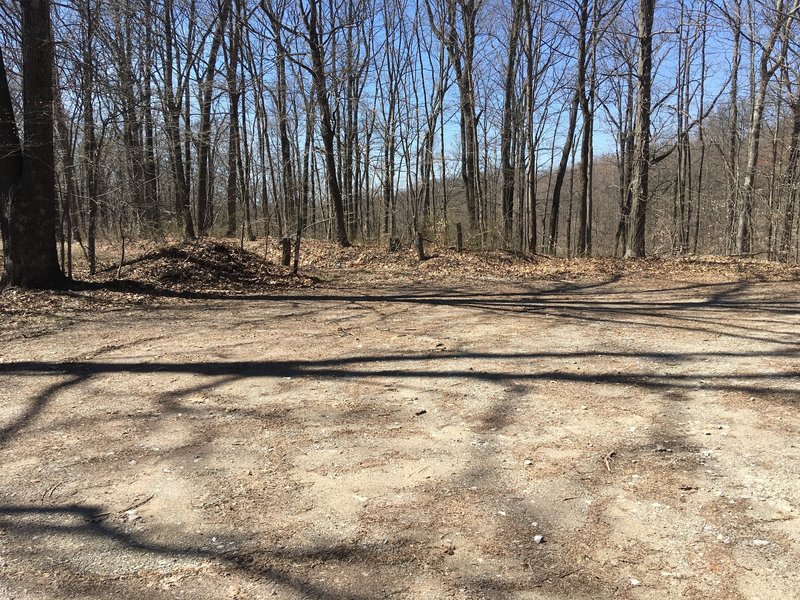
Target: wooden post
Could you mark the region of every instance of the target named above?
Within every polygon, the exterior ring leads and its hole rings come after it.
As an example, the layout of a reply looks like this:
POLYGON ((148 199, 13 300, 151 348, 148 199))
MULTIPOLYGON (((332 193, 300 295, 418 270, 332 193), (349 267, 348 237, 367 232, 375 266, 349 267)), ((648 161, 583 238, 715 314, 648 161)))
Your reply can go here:
POLYGON ((459 221, 456 225, 456 248, 458 253, 461 253, 463 250, 463 231, 462 226, 459 221))
POLYGON ((291 238, 285 237, 281 239, 280 243, 282 254, 282 259, 281 264, 286 267, 290 266, 291 262, 291 238))
POLYGON ((294 259, 292 271, 293 275, 297 275, 299 268, 299 263, 300 247, 302 232, 305 225, 305 219, 301 215, 299 218, 298 216, 296 235, 294 247, 294 259))
POLYGON ((420 262, 424 261, 427 257, 425 256, 424 245, 424 240, 423 236, 421 232, 417 232, 416 235, 415 244, 418 256, 420 262))

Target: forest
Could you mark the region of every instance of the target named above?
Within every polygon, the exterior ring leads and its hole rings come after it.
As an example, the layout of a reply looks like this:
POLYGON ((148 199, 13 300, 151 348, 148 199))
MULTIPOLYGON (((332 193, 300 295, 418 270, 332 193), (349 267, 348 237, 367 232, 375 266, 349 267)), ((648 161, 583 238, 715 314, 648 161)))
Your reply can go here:
POLYGON ((796 262, 800 248, 798 194, 800 183, 800 8, 798 0, 510 0, 304 0, 65 0, 57 2, 5 2, 0 10, 0 192, 7 281, 39 279, 15 240, 40 257, 41 269, 72 275, 73 246, 77 243, 94 273, 98 239, 312 237, 332 239, 344 247, 357 240, 402 245, 419 236, 445 246, 462 236, 464 246, 569 257, 722 254, 796 262))
POLYGON ((249 600, 584 600, 627 599, 783 600, 800 597, 800 49, 800 0, 0 0, 0 341, 0 599, 249 600))

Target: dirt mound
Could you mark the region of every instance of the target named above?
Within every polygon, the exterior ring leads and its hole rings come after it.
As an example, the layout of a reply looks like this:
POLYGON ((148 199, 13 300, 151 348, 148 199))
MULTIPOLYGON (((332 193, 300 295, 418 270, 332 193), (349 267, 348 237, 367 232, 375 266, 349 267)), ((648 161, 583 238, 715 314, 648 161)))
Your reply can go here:
POLYGON ((316 282, 313 278, 305 276, 292 276, 288 270, 271 263, 253 252, 241 249, 230 243, 210 240, 172 244, 141 256, 124 266, 121 275, 125 281, 146 284, 173 291, 196 291, 220 293, 245 291, 267 287, 311 286, 316 282))

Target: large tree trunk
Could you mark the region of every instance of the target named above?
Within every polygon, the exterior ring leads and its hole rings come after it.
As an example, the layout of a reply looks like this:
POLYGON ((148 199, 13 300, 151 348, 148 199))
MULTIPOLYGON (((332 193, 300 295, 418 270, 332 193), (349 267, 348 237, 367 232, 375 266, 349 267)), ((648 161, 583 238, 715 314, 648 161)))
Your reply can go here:
POLYGON ((62 286, 66 280, 59 267, 55 237, 56 216, 53 115, 53 52, 49 0, 22 0, 23 99, 24 138, 21 144, 14 120, 13 109, 2 54, 0 50, 0 176, 0 222, 4 247, 4 271, 2 282, 6 284, 42 288, 62 286))
POLYGON ((23 171, 23 157, 21 143, 14 113, 14 109, 9 87, 2 54, 2 48, 0 45, 0 227, 6 262, 8 262, 8 252, 10 232, 9 215, 12 203, 16 200, 23 171))
POLYGON ((626 242, 625 257, 645 257, 646 212, 649 192, 650 141, 652 54, 653 28, 655 0, 639 0, 639 25, 638 30, 639 44, 637 73, 638 85, 637 92, 636 123, 634 133, 634 170, 631 184, 632 188, 631 225, 626 242))

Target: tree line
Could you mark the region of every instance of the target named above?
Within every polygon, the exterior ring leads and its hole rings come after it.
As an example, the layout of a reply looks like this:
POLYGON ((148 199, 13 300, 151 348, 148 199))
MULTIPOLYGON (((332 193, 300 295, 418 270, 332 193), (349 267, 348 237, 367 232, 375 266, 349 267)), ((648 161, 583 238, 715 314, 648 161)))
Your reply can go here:
POLYGON ((396 241, 420 236, 449 244, 463 225, 467 245, 564 256, 723 253, 798 261, 798 193, 800 186, 800 0, 149 0, 17 0, 0 8, 0 215, 7 282, 26 283, 71 276, 72 249, 76 242, 95 271, 97 237, 207 236, 327 236, 345 246, 356 240, 396 241))

